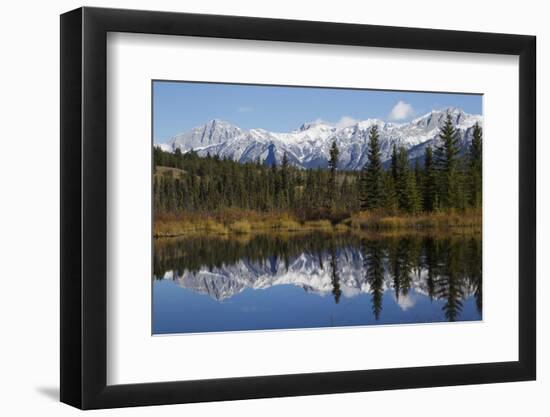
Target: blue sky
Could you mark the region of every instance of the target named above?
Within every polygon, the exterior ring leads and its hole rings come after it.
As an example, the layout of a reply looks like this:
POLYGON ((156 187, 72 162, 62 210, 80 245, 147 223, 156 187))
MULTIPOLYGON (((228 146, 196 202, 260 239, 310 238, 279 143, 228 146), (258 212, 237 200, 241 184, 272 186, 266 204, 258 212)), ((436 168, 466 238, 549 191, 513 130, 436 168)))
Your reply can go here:
POLYGON ((259 128, 277 132, 288 132, 298 128, 302 123, 321 119, 331 123, 342 125, 349 124, 355 120, 377 118, 388 121, 405 122, 432 110, 450 106, 460 107, 467 113, 482 114, 482 95, 413 92, 291 87, 179 82, 155 81, 153 85, 153 134, 155 143, 165 142, 175 135, 200 125, 212 119, 221 119, 232 123, 244 129, 259 128))

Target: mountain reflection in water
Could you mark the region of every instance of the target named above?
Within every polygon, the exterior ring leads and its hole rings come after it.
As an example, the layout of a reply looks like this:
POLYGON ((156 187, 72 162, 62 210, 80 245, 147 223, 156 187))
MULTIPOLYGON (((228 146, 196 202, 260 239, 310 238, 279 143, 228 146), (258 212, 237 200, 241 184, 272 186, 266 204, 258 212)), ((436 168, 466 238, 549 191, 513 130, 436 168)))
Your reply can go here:
POLYGON ((153 310, 153 333, 173 333, 298 328, 357 325, 482 320, 482 265, 481 240, 479 236, 437 238, 432 236, 364 237, 352 234, 332 234, 314 233, 305 235, 278 236, 264 235, 242 238, 204 237, 156 240, 154 250, 153 310))

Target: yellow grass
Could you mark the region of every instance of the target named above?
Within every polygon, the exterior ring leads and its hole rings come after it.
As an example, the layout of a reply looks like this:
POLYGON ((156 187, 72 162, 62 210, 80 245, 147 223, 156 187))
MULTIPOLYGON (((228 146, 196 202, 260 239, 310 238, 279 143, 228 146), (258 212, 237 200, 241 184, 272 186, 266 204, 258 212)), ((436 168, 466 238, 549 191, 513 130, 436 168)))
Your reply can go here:
POLYGON ((349 217, 334 225, 329 220, 319 220, 299 222, 290 212, 279 212, 263 213, 251 211, 229 210, 207 214, 198 214, 156 218, 154 222, 154 237, 169 237, 185 235, 210 234, 218 235, 237 234, 242 235, 258 233, 274 233, 319 231, 334 232, 357 232, 380 231, 384 232, 403 231, 407 233, 416 233, 422 231, 450 231, 454 233, 481 233, 482 217, 481 210, 470 209, 462 212, 451 210, 446 212, 424 213, 413 215, 388 215, 383 213, 362 211, 353 214, 349 217))
POLYGON ((153 233, 155 237, 171 237, 185 235, 192 235, 204 233, 220 235, 228 234, 228 228, 224 226, 224 225, 212 220, 201 221, 175 220, 160 220, 156 219, 154 223, 154 229, 153 233))
POLYGON ((316 220, 312 221, 308 221, 304 222, 304 226, 308 228, 315 229, 332 229, 333 227, 330 221, 326 220, 316 220))
POLYGON ((285 216, 279 219, 278 219, 273 222, 271 222, 273 228, 276 229, 284 230, 289 231, 297 231, 301 229, 302 225, 296 221, 290 218, 290 217, 285 216))
POLYGON ((237 221, 229 225, 229 230, 235 233, 240 234, 247 234, 251 233, 252 229, 251 224, 246 220, 240 220, 242 221, 237 221))
POLYGON ((412 215, 388 215, 372 212, 360 212, 352 216, 348 223, 352 228, 367 229, 386 229, 390 230, 401 229, 420 229, 433 228, 437 229, 456 228, 472 228, 481 230, 482 220, 481 210, 468 209, 463 212, 451 210, 445 212, 423 213, 412 215))

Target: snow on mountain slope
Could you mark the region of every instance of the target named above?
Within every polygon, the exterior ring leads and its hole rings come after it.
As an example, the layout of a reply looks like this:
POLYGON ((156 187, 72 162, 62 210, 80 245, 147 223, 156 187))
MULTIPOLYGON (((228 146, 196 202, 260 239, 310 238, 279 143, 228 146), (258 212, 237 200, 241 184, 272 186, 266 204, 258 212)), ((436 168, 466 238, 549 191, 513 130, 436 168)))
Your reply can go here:
POLYGON ((334 140, 340 149, 339 168, 344 169, 359 169, 365 164, 367 157, 368 136, 373 124, 378 126, 380 137, 380 144, 383 162, 389 160, 393 144, 405 147, 409 154, 409 160, 423 156, 425 146, 437 144, 439 132, 448 112, 451 116, 454 124, 458 131, 462 148, 465 149, 471 140, 473 127, 476 122, 482 125, 482 116, 469 114, 458 108, 450 108, 432 111, 407 123, 391 123, 376 119, 367 119, 346 127, 337 127, 325 122, 319 121, 303 124, 300 128, 288 133, 271 132, 263 129, 255 129, 245 130, 221 120, 212 120, 202 126, 196 127, 171 139, 167 143, 159 145, 164 150, 174 150, 178 148, 184 153, 194 149, 200 156, 217 155, 241 162, 260 160, 267 163, 280 162, 286 152, 291 164, 304 168, 328 167, 329 151, 334 140))

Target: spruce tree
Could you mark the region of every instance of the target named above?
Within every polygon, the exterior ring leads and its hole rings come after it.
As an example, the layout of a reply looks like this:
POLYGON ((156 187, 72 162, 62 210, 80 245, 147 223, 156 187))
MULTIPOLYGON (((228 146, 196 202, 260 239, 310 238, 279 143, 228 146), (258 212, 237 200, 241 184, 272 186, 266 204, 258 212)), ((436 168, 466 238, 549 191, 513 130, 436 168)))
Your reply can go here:
POLYGON ((386 212, 393 215, 397 212, 398 208, 398 201, 395 186, 395 182, 391 171, 389 171, 384 173, 383 178, 383 187, 384 191, 383 206, 386 212))
POLYGON ((400 147, 397 153, 395 165, 395 186, 399 209, 405 211, 409 211, 409 167, 407 151, 404 147, 400 147))
POLYGON ((281 164, 280 172, 281 178, 281 195, 280 199, 282 208, 287 208, 289 201, 290 190, 289 169, 289 163, 287 153, 285 152, 282 159, 281 164))
POLYGON ((415 158, 414 170, 414 174, 416 182, 417 185, 419 189, 421 188, 423 180, 423 171, 421 170, 418 158, 416 160, 415 158))
POLYGON ((423 198, 423 206, 424 210, 430 212, 435 210, 437 201, 437 175, 434 166, 433 156, 433 152, 431 146, 427 146, 425 150, 424 163, 424 178, 422 190, 423 198))
POLYGON ((409 170, 407 177, 406 190, 406 203, 405 210, 410 214, 415 214, 419 212, 421 208, 421 200, 416 181, 415 173, 409 170))
POLYGON ((339 149, 336 143, 336 141, 333 141, 330 151, 329 168, 332 175, 336 175, 335 174, 337 167, 339 155, 339 149))
POLYGON ((335 140, 333 142, 330 151, 329 167, 330 173, 328 188, 328 195, 331 207, 333 207, 335 201, 337 197, 336 176, 337 164, 338 166, 339 150, 335 140))
POLYGON ((468 197, 470 206, 477 208, 481 207, 482 203, 482 129, 477 122, 473 130, 473 135, 468 154, 468 184, 469 188, 468 197))
POLYGON ((342 181, 340 188, 340 192, 339 194, 341 198, 341 202, 347 210, 353 209, 353 188, 351 185, 347 175, 345 175, 342 181))
POLYGON ((397 148, 395 143, 394 142, 392 146, 391 161, 391 172, 394 182, 397 181, 397 148))
POLYGON ((304 190, 302 194, 302 203, 303 207, 308 208, 312 207, 313 198, 315 191, 315 183, 313 173, 315 172, 312 170, 306 170, 306 176, 304 190))
POLYGON ((440 197, 440 205, 444 208, 458 207, 461 206, 461 190, 458 155, 459 153, 459 140, 458 133, 453 124, 451 114, 447 113, 446 119, 441 129, 439 136, 441 143, 436 149, 434 155, 435 165, 438 171, 439 186, 438 193, 440 197))
POLYGON ((420 177, 420 169, 418 165, 414 171, 410 169, 409 164, 407 151, 404 147, 400 147, 396 156, 395 168, 391 169, 395 172, 395 190, 399 209, 405 212, 412 214, 419 212, 421 209, 421 197, 417 183, 416 176, 420 177))
POLYGON ((416 195, 415 197, 418 208, 414 211, 421 211, 423 207, 423 194, 422 192, 424 180, 425 180, 424 171, 420 168, 419 159, 415 159, 414 174, 415 183, 416 191, 415 190, 416 195))
POLYGON ((383 174, 379 141, 378 129, 377 125, 372 126, 369 134, 368 155, 368 160, 362 170, 362 184, 361 209, 375 209, 381 207, 383 202, 382 174, 383 174))
POLYGON ((271 165, 270 175, 270 179, 271 187, 273 198, 273 208, 279 208, 279 201, 281 190, 281 180, 278 174, 278 169, 275 160, 271 165))

